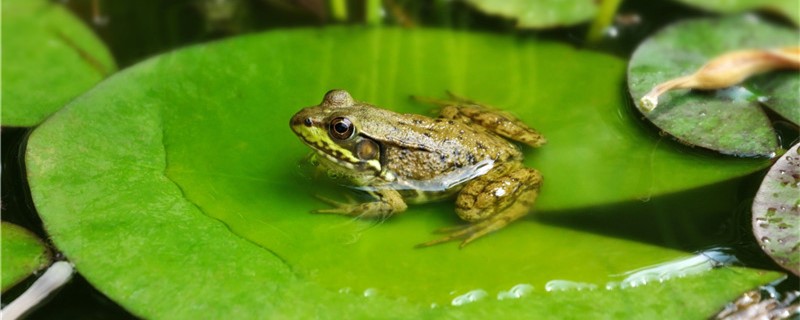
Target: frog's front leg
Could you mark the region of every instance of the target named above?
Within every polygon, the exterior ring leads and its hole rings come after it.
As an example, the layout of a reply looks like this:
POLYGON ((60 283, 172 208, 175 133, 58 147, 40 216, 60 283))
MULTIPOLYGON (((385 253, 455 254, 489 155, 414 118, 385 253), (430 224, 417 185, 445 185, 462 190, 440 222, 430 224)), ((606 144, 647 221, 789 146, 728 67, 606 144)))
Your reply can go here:
POLYGON ((388 190, 381 190, 371 191, 370 195, 374 197, 376 201, 360 203, 346 202, 341 202, 321 197, 317 197, 325 202, 335 207, 327 209, 318 209, 311 212, 314 213, 337 214, 362 218, 384 218, 396 213, 402 212, 406 210, 407 206, 402 197, 396 190, 386 189, 388 190))
POLYGON ((502 228, 527 214, 537 198, 542 179, 541 175, 537 170, 525 167, 518 163, 505 163, 496 167, 484 175, 470 182, 461 190, 456 201, 456 213, 464 220, 472 223, 468 225, 449 229, 450 234, 446 237, 418 245, 419 248, 464 238, 459 247, 462 248, 474 240, 491 232, 502 228))

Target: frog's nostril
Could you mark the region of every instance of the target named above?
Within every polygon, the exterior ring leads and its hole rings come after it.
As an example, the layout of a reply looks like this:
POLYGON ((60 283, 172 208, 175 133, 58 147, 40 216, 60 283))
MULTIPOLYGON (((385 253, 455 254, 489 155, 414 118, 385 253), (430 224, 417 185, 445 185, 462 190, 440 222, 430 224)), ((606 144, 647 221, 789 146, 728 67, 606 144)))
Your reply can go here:
POLYGON ((305 126, 310 127, 311 127, 313 123, 311 119, 312 118, 305 118, 304 123, 305 126))

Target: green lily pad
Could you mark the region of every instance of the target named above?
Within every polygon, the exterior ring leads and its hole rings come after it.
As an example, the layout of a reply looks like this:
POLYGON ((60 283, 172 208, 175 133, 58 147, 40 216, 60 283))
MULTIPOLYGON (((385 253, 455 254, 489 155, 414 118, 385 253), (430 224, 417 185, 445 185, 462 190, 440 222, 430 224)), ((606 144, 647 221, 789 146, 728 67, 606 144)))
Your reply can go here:
POLYGON ((481 0, 463 0, 481 11, 488 14, 495 15, 516 20, 518 28, 527 28, 538 29, 572 25, 582 23, 591 19, 597 13, 597 5, 596 1, 590 0, 554 0, 538 1, 516 0, 503 1, 481 0))
MULTIPOLYGON (((640 98, 656 85, 668 80, 693 73, 711 59, 726 52, 743 49, 785 47, 798 44, 798 32, 794 30, 778 27, 751 17, 729 17, 721 19, 702 19, 679 22, 656 33, 638 47, 629 64, 628 79, 629 90, 636 104, 641 109, 640 98)), ((776 134, 760 105, 756 94, 739 85, 727 89, 711 91, 674 90, 661 95, 657 109, 644 114, 655 125, 685 143, 718 151, 722 153, 743 156, 773 156, 779 147, 776 134)), ((782 95, 788 99, 775 101, 780 104, 786 104, 786 108, 795 108, 800 102, 796 92, 787 92, 782 95)), ((789 90, 789 86, 780 90, 789 90)))
POLYGON ((795 274, 800 276, 800 235, 797 230, 800 226, 800 143, 790 149, 776 161, 767 174, 755 198, 752 209, 753 217, 753 233, 765 252, 777 263, 795 274))
POLYGON ((757 77, 746 83, 747 88, 761 95, 760 102, 780 115, 785 119, 797 125, 800 125, 800 98, 798 98, 798 92, 800 92, 800 73, 793 71, 786 71, 784 72, 767 74, 757 77))
POLYGON ((0 225, 0 233, 2 244, 2 259, 0 277, 0 283, 3 291, 5 291, 34 273, 48 266, 51 260, 50 252, 37 236, 22 227, 3 221, 0 225))
POLYGON ((3 100, 2 113, 2 126, 32 126, 37 124, 71 100, 87 90, 116 69, 115 65, 107 49, 88 27, 61 5, 45 0, 9 0, 2 3, 3 52, 2 59, 2 96, 3 100))
POLYGON ((297 163, 309 151, 288 128, 289 117, 302 107, 318 103, 328 88, 348 88, 354 97, 403 112, 425 113, 432 109, 409 100, 408 95, 439 96, 446 90, 509 109, 548 136, 548 146, 527 151, 527 165, 541 169, 546 183, 536 207, 542 214, 646 199, 713 184, 750 173, 769 164, 765 160, 716 158, 683 150, 642 129, 629 114, 618 86, 624 75, 624 62, 612 56, 579 51, 565 45, 503 37, 429 30, 334 28, 273 32, 191 47, 142 62, 103 82, 43 123, 31 136, 25 156, 33 200, 53 240, 93 285, 138 315, 148 318, 251 316, 256 317, 376 317, 455 316, 481 312, 541 314, 636 315, 664 311, 695 317, 708 315, 737 293, 778 276, 753 269, 718 269, 675 280, 632 288, 604 289, 608 282, 619 283, 626 271, 687 256, 687 252, 613 236, 585 232, 526 219, 458 251, 456 244, 414 250, 413 245, 432 238, 431 230, 456 223, 452 204, 421 205, 386 221, 369 221, 308 213, 325 205, 312 197, 315 192, 344 192, 341 188, 327 189, 298 173, 297 163), (529 290, 520 283, 532 286, 531 299, 497 300, 529 290), (473 309, 451 306, 478 299, 473 309), (548 285, 568 292, 546 292, 548 285))
POLYGON ((754 10, 762 10, 779 14, 789 19, 796 24, 800 24, 800 2, 793 0, 677 0, 677 1, 699 8, 710 11, 722 13, 737 13, 754 10))

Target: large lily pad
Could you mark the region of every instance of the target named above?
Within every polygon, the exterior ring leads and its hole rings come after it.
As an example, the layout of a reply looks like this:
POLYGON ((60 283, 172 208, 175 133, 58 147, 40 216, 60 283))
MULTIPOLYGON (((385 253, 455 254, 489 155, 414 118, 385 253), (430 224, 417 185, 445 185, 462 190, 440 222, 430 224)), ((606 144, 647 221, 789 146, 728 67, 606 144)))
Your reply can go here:
POLYGON ((0 270, 0 281, 3 292, 15 284, 21 281, 35 272, 44 268, 50 263, 50 255, 49 251, 37 236, 21 227, 7 222, 2 222, 0 225, 0 230, 2 254, 2 270, 0 270))
POLYGON ((3 42, 2 67, 2 126, 31 126, 35 125, 104 78, 116 68, 108 51, 92 31, 60 4, 45 0, 8 0, 2 2, 2 38, 3 42))
POLYGON ((522 28, 531 28, 536 29, 572 25, 588 21, 594 16, 597 10, 597 2, 590 0, 558 0, 536 1, 518 0, 502 1, 480 0, 464 0, 464 1, 486 13, 513 19, 517 21, 517 27, 522 28))
POLYGON ((274 32, 193 47, 149 60, 117 74, 78 99, 36 129, 30 138, 26 160, 33 199, 54 241, 93 285, 137 314, 147 317, 295 316, 408 317, 498 313, 628 315, 667 313, 696 317, 708 315, 739 292, 777 275, 750 269, 722 269, 634 289, 602 289, 626 271, 685 256, 685 252, 633 240, 580 231, 527 219, 458 251, 454 244, 414 250, 413 245, 431 238, 430 230, 455 223, 452 204, 418 205, 399 217, 377 222, 307 213, 324 205, 314 200, 313 193, 325 191, 296 171, 298 161, 308 151, 288 129, 288 118, 301 107, 317 103, 329 88, 347 88, 357 98, 405 112, 423 113, 431 109, 412 102, 407 95, 439 96, 446 90, 508 108, 548 136, 549 144, 536 151, 528 150, 527 164, 544 172, 545 185, 537 207, 541 214, 647 199, 732 179, 768 165, 764 160, 722 159, 685 151, 642 129, 628 113, 618 86, 624 74, 623 60, 551 43, 443 31, 336 28, 274 32), (509 292, 517 284, 530 284, 532 298, 511 302, 495 299, 529 291, 525 285, 509 292), (461 309, 446 306, 481 298, 480 307, 461 309), (574 291, 545 292, 548 285, 574 291), (619 301, 638 301, 633 306, 619 301))
MULTIPOLYGON (((798 34, 796 30, 778 27, 751 17, 730 17, 722 19, 703 19, 681 22, 666 28, 654 35, 638 47, 630 62, 628 78, 629 88, 636 104, 640 105, 639 99, 655 85, 680 76, 691 74, 712 58, 729 51, 747 49, 798 46, 798 34)), ((658 108, 644 115, 655 125, 684 142, 728 154, 747 156, 772 156, 779 147, 776 134, 761 106, 757 95, 741 86, 735 86, 728 89, 709 92, 681 90, 667 92, 659 98, 658 108)), ((800 102, 800 98, 790 85, 780 86, 773 84, 777 91, 768 92, 786 99, 772 99, 768 96, 763 98, 774 102, 779 108, 796 109, 800 102)))
POLYGON ((800 24, 800 2, 793 0, 676 0, 680 2, 710 11, 724 13, 738 13, 747 11, 760 9, 766 11, 777 13, 790 19, 796 24, 800 24))
POLYGON ((800 276, 800 229, 800 144, 797 144, 779 158, 767 174, 757 194, 753 204, 753 231, 754 235, 766 253, 780 265, 800 276))

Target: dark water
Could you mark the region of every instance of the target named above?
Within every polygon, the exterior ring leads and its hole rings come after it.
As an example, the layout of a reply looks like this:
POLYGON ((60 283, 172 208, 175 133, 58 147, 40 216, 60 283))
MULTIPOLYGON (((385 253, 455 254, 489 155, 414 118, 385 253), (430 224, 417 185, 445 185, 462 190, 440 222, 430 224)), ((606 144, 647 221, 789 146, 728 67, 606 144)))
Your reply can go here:
MULTIPOLYGON (((89 25, 109 47, 120 69, 154 55, 187 45, 265 30, 306 26, 322 26, 331 23, 323 1, 295 1, 289 8, 275 7, 264 1, 249 0, 223 1, 225 9, 203 9, 198 0, 164 0, 115 1, 62 0, 64 4, 89 25), (227 9, 230 14, 219 14, 227 9)), ((512 22, 478 13, 460 2, 446 1, 395 2, 404 5, 406 15, 417 26, 450 28, 464 30, 517 34, 521 37, 543 38, 606 52, 627 58, 641 40, 668 23, 684 18, 709 15, 676 3, 663 1, 626 1, 618 11, 622 17, 616 26, 616 36, 588 46, 584 41, 588 25, 544 31, 516 31, 512 22), (637 17, 639 23, 626 24, 637 17)), ((737 184, 741 195, 741 204, 735 213, 711 216, 703 222, 703 227, 719 235, 713 243, 703 240, 675 243, 676 248, 687 249, 724 244, 735 251, 734 255, 745 265, 764 269, 781 270, 761 250, 751 235, 749 206, 765 172, 759 172, 732 183, 737 184)), ((4 128, 2 134, 2 219, 23 226, 47 240, 45 231, 30 200, 23 163, 24 144, 31 128, 4 128)), ((31 314, 29 318, 79 318, 83 319, 134 318, 131 314, 96 290, 81 275, 77 276, 51 300, 31 314)), ((642 230, 641 233, 621 233, 630 238, 650 242, 653 234, 644 230, 681 227, 674 216, 645 220, 633 216, 623 225, 603 219, 605 215, 599 212, 595 214, 577 216, 567 214, 551 218, 547 223, 568 225, 574 228, 612 233, 616 230, 642 230)), ((796 128, 777 122, 776 127, 781 134, 785 149, 797 138, 796 128)), ((364 14, 357 2, 351 1, 351 16, 341 24, 361 24, 364 14)), ((20 294, 33 280, 28 279, 2 296, 3 305, 20 294)), ((778 292, 795 289, 800 285, 797 277, 790 277, 774 287, 778 292)), ((393 25, 405 25, 409 23, 402 17, 390 14, 386 20, 393 25)), ((659 134, 655 128, 648 128, 655 135, 659 134)))

